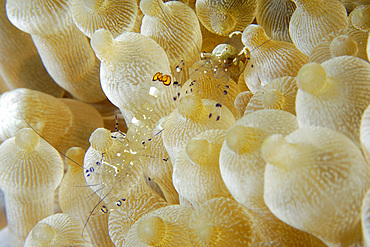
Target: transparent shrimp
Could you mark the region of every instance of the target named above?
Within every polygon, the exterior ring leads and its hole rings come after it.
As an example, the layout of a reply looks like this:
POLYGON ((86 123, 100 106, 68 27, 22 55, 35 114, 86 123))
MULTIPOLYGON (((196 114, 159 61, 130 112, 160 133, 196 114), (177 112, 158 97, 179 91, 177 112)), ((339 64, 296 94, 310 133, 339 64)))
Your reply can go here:
MULTIPOLYGON (((119 147, 113 157, 107 157, 103 154, 98 157, 93 165, 84 167, 80 164, 83 169, 87 183, 94 193, 100 197, 101 201, 93 207, 89 217, 101 213, 105 214, 123 205, 122 203, 129 194, 140 191, 148 191, 153 192, 145 183, 147 177, 140 161, 146 142, 151 139, 153 133, 150 120, 154 110, 155 103, 163 92, 162 88, 169 86, 177 86, 182 93, 178 92, 173 97, 176 101, 183 93, 206 92, 199 84, 201 74, 207 74, 215 83, 210 85, 209 94, 205 97, 217 99, 214 111, 210 112, 210 121, 218 121, 222 116, 216 112, 222 107, 227 96, 231 94, 231 80, 237 80, 240 74, 243 70, 248 60, 249 51, 242 49, 237 49, 234 45, 225 43, 216 47, 212 54, 200 53, 203 58, 200 62, 193 65, 194 69, 187 78, 183 78, 182 68, 186 66, 182 60, 173 73, 173 77, 159 73, 146 93, 147 96, 141 111, 131 120, 128 130, 124 137, 122 134, 111 137, 119 142, 119 147), (196 85, 199 89, 193 89, 196 85), (190 86, 189 91, 185 88, 190 86)), ((164 160, 168 157, 155 157, 164 160)), ((177 32, 173 32, 175 36, 177 32)))
MULTIPOLYGON (((152 77, 153 84, 150 88, 147 96, 147 100, 142 107, 143 111, 132 119, 127 133, 122 141, 120 149, 116 152, 114 157, 106 157, 102 155, 101 161, 95 163, 95 167, 85 167, 85 177, 87 182, 99 197, 104 204, 99 211, 94 208, 92 214, 101 213, 107 213, 121 206, 123 201, 130 193, 134 193, 140 191, 151 191, 145 184, 145 176, 143 167, 140 162, 140 158, 145 147, 145 142, 151 139, 151 127, 150 122, 154 109, 155 103, 162 93, 161 87, 172 86, 180 86, 175 77, 172 81, 171 76, 158 72, 152 77)), ((205 59, 205 65, 200 67, 200 71, 207 72, 212 68, 212 78, 228 78, 230 77, 221 73, 227 73, 228 69, 236 66, 240 66, 239 62, 241 54, 237 54, 232 46, 228 45, 223 45, 214 52, 205 59)), ((181 77, 181 68, 179 64, 177 69, 181 77)), ((219 102, 217 108, 222 106, 219 102)), ((180 93, 173 98, 179 97, 180 93)))

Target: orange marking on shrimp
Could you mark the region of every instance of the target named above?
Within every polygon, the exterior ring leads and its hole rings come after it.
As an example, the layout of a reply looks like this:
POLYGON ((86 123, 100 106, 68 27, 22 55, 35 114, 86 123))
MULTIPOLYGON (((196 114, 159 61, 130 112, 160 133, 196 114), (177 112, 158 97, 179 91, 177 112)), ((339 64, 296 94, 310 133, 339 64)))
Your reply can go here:
POLYGON ((160 72, 158 72, 153 76, 152 80, 154 81, 158 81, 162 82, 165 86, 169 86, 170 85, 172 80, 171 81, 171 76, 169 75, 164 74, 160 72))

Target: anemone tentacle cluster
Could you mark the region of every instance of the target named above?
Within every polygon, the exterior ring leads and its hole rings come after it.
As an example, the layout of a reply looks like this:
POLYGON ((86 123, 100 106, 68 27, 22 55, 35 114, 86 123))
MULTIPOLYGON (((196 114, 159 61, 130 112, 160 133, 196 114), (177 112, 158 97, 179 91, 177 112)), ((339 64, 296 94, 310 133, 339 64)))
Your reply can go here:
POLYGON ((346 246, 370 246, 370 77, 369 0, 187 0, 175 1, 151 0, 0 0, 0 149, 0 188, 6 197, 0 200, 0 228, 8 229, 11 246, 286 246, 329 247, 346 246))

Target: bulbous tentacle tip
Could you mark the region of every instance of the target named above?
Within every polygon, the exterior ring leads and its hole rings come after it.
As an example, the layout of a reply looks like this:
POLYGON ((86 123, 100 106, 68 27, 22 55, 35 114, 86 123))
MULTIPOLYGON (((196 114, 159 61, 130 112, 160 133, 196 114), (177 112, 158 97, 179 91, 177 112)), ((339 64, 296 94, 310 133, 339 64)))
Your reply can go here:
POLYGON ((178 105, 178 109, 180 114, 186 117, 190 117, 203 109, 203 103, 200 97, 197 96, 192 94, 188 94, 190 95, 186 95, 180 98, 178 105))
POLYGON ((250 46, 252 42, 256 42, 261 43, 270 38, 266 35, 266 34, 262 26, 255 24, 251 24, 245 28, 242 35, 242 42, 246 47, 250 46))
POLYGON ((264 31, 263 27, 257 24, 251 24, 249 25, 244 29, 243 34, 252 34, 264 32, 264 31))
POLYGON ((343 55, 357 56, 358 51, 358 47, 357 43, 354 38, 348 35, 341 35, 335 38, 334 38, 330 45, 330 50, 332 57, 345 56, 343 55))
POLYGON ((67 214, 63 213, 58 213, 49 216, 43 219, 36 224, 30 232, 27 237, 25 241, 24 246, 28 247, 35 246, 79 246, 92 247, 90 236, 83 231, 83 226, 81 222, 75 218, 67 214))
POLYGON ((252 239, 253 230, 251 218, 244 212, 242 207, 235 201, 231 199, 220 196, 206 201, 194 210, 189 222, 190 230, 190 236, 193 246, 251 246, 253 240, 252 239))
POLYGON ((111 132, 108 130, 104 128, 98 128, 92 133, 89 139, 89 140, 91 147, 99 151, 105 150, 109 148, 109 147, 112 143, 111 132))
POLYGON ((72 147, 68 149, 65 155, 69 158, 66 159, 67 165, 68 163, 69 168, 75 168, 79 170, 81 167, 77 164, 83 164, 84 157, 85 153, 84 149, 80 147, 72 147))
POLYGON ((283 158, 286 154, 284 153, 289 150, 290 146, 290 145, 285 139, 283 135, 279 134, 275 134, 266 138, 263 142, 261 149, 262 155, 264 159, 266 162, 274 165, 278 165, 282 163, 283 158))
POLYGON ((54 230, 49 224, 43 223, 38 223, 40 224, 36 224, 34 228, 32 230, 31 234, 32 239, 36 242, 41 246, 47 246, 51 244, 54 240, 56 236, 56 234, 54 230))
POLYGON ((307 143, 292 143, 287 140, 283 135, 279 134, 275 134, 268 137, 263 141, 261 149, 262 157, 264 158, 265 162, 280 168, 286 170, 286 171, 312 164, 313 160, 312 161, 313 154, 317 153, 317 147, 311 144, 307 143))
POLYGON ((112 48, 114 41, 112 34, 107 30, 103 29, 97 29, 99 30, 95 31, 91 37, 91 45, 96 55, 100 60, 104 60, 104 57, 108 52, 112 48))
POLYGON ((364 5, 360 5, 355 8, 350 14, 349 16, 352 23, 357 29, 364 31, 369 31, 370 27, 370 5, 368 4, 364 5))
POLYGON ((219 35, 227 36, 234 28, 236 24, 236 22, 235 18, 231 15, 227 13, 222 13, 216 12, 213 17, 210 18, 211 22, 211 26, 215 32, 219 35))
POLYGON ((144 243, 151 246, 154 246, 161 243, 163 238, 166 233, 166 225, 162 218, 157 216, 152 216, 146 218, 138 223, 137 230, 138 238, 144 243))
POLYGON ((202 242, 207 243, 212 241, 212 237, 214 237, 214 232, 218 229, 215 229, 215 227, 211 225, 205 225, 197 232, 197 236, 202 242))
POLYGON ((297 84, 298 88, 308 93, 316 95, 320 94, 320 93, 325 91, 329 83, 328 84, 327 74, 324 68, 321 64, 317 63, 309 63, 302 66, 302 67, 299 71, 297 77, 297 84))
POLYGON ((257 146, 255 145, 257 140, 261 138, 262 138, 262 134, 260 132, 257 128, 241 125, 235 125, 229 129, 226 134, 226 144, 230 149, 236 153, 243 153, 245 152, 254 150, 257 146))
POLYGON ((284 101, 284 97, 281 92, 275 89, 271 89, 263 94, 262 102, 265 109, 283 109, 284 101))
POLYGON ((201 138, 192 138, 187 144, 185 148, 186 153, 188 158, 192 161, 197 164, 200 164, 204 162, 211 153, 211 145, 208 141, 208 140, 201 138))
POLYGON ((29 128, 23 128, 16 133, 15 138, 15 142, 18 148, 21 149, 29 151, 33 151, 37 146, 39 144, 40 138, 38 134, 33 130, 29 128))
POLYGON ((69 157, 74 157, 78 158, 82 155, 83 157, 84 153, 84 150, 80 147, 72 147, 68 149, 66 153, 66 156, 69 157))

